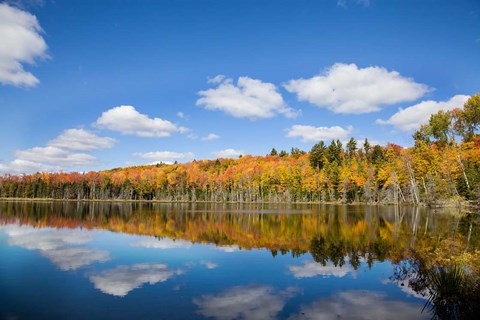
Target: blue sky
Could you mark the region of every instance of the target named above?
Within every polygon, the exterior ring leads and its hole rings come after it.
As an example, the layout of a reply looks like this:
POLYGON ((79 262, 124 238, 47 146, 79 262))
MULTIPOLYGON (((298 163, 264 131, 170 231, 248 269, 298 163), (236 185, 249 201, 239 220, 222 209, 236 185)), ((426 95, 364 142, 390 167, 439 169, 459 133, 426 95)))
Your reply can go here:
POLYGON ((462 106, 467 97, 480 92, 480 1, 382 1, 378 0, 310 1, 17 1, 0 3, 0 173, 26 173, 40 171, 84 171, 158 162, 186 161, 244 154, 264 155, 274 147, 278 150, 298 147, 307 151, 319 140, 366 138, 381 144, 391 142, 410 147, 412 132, 435 111, 462 106))

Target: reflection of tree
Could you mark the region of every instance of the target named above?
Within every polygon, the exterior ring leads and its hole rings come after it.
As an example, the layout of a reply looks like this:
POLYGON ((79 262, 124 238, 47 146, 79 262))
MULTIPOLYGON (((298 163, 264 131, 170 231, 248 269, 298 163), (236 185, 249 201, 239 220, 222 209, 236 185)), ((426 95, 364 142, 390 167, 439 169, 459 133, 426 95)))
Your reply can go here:
POLYGON ((322 264, 324 267, 329 257, 326 243, 324 238, 320 237, 319 239, 315 238, 311 240, 310 251, 311 254, 314 260, 315 261, 322 264))
POLYGON ((237 246, 243 249, 262 248, 270 250, 273 256, 289 254, 297 258, 309 251, 316 262, 325 265, 330 261, 337 267, 348 263, 356 269, 364 260, 369 267, 376 261, 389 260, 399 262, 410 256, 410 249, 441 251, 438 247, 438 239, 453 239, 459 251, 469 253, 478 247, 480 242, 478 220, 475 216, 464 216, 435 213, 424 208, 398 207, 381 207, 309 205, 305 206, 285 205, 194 204, 128 203, 35 202, 13 203, 0 202, 0 223, 18 222, 36 227, 96 228, 132 234, 155 236, 159 238, 181 239, 194 243, 209 243, 221 246, 237 246))
POLYGON ((473 258, 467 262, 461 262, 464 258, 462 253, 456 252, 454 248, 449 254, 448 261, 440 256, 433 258, 427 252, 415 251, 411 258, 397 265, 391 279, 403 286, 407 286, 417 293, 427 298, 424 310, 428 310, 433 319, 474 319, 480 312, 480 275, 475 268, 476 264, 475 259, 478 263, 480 252, 478 250, 469 255, 473 258))

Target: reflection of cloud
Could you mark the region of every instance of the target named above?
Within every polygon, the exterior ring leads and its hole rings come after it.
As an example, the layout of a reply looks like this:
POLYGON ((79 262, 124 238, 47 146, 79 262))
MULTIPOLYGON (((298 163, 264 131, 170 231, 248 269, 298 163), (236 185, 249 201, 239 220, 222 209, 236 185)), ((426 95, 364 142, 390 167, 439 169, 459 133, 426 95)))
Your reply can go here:
POLYGON ((393 283, 399 287, 401 291, 405 293, 408 297, 412 296, 421 299, 427 299, 428 291, 426 288, 424 292, 417 292, 413 290, 410 284, 410 281, 413 280, 412 277, 408 277, 404 280, 394 281, 387 279, 382 280, 382 284, 384 284, 393 283))
POLYGON ((53 250, 49 250, 42 253, 43 255, 47 257, 56 265, 62 270, 75 270, 81 267, 89 265, 96 261, 100 261, 104 262, 110 259, 108 252, 104 251, 96 250, 91 248, 85 247, 72 247, 70 248, 60 248, 53 250))
POLYGON ((159 282, 163 282, 171 278, 177 274, 182 274, 181 270, 170 270, 166 264, 160 264, 144 263, 127 266, 123 265, 112 269, 106 270, 100 273, 91 275, 89 278, 96 288, 107 294, 123 297, 124 296, 134 289, 141 287, 145 283, 154 284, 159 282))
POLYGON ((232 245, 230 246, 216 246, 212 247, 216 250, 217 250, 225 252, 234 252, 239 251, 241 250, 239 246, 237 245, 232 245))
POLYGON ((5 233, 10 237, 8 241, 9 245, 19 246, 31 250, 50 250, 69 245, 77 245, 86 243, 92 240, 93 238, 90 234, 77 230, 71 230, 61 229, 59 230, 50 228, 38 229, 26 226, 10 225, 4 228, 5 233))
POLYGON ((321 299, 309 305, 301 307, 300 313, 289 317, 290 320, 299 319, 335 319, 339 318, 360 319, 420 319, 429 318, 421 315, 422 306, 410 303, 399 301, 388 300, 384 293, 368 291, 357 291, 353 290, 351 291, 342 292, 324 299, 321 299))
POLYGON ((218 267, 218 264, 211 261, 205 260, 203 260, 199 263, 201 264, 205 266, 205 267, 209 269, 213 269, 218 267))
POLYGON ((40 254, 46 257, 62 270, 75 270, 81 267, 89 265, 96 261, 104 262, 110 259, 108 252, 86 247, 81 245, 91 241, 93 237, 89 232, 77 230, 59 229, 46 228, 42 229, 36 229, 31 227, 14 225, 9 225, 5 227, 0 227, 9 236, 8 245, 18 246, 30 250, 39 250, 40 254))
POLYGON ((201 308, 198 313, 207 317, 212 317, 218 319, 275 319, 277 314, 282 310, 285 304, 286 300, 294 295, 295 290, 290 288, 284 291, 276 293, 273 288, 266 286, 240 287, 231 288, 216 296, 208 295, 204 295, 192 301, 201 308))
POLYGON ((136 246, 138 246, 147 248, 164 249, 190 248, 192 245, 191 243, 186 241, 180 240, 174 240, 167 238, 160 239, 152 237, 151 238, 147 238, 136 242, 131 245, 136 246))
POLYGON ((293 274, 295 278, 308 278, 320 275, 325 276, 343 277, 349 273, 354 272, 353 267, 345 265, 342 267, 336 267, 332 264, 324 266, 318 263, 314 262, 304 262, 303 266, 294 265, 289 267, 289 269, 293 274))

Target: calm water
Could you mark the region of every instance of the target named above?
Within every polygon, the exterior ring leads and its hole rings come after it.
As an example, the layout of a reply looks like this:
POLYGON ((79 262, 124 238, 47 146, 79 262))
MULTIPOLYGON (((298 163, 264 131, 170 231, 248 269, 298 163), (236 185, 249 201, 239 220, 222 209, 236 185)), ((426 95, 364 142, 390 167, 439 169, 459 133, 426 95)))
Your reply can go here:
POLYGON ((478 248, 478 222, 467 221, 452 212, 413 208, 309 205, 305 206, 259 206, 167 204, 55 203, 0 203, 0 318, 5 319, 234 319, 428 319, 432 317, 423 308, 426 298, 409 288, 409 279, 395 280, 394 272, 409 256, 410 249, 428 245, 434 240, 452 238, 467 250, 478 248))

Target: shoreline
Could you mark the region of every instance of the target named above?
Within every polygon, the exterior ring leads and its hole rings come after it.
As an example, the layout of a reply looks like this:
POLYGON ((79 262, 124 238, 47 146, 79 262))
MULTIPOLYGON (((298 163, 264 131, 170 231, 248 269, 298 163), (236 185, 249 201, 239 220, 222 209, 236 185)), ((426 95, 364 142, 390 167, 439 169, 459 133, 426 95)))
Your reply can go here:
POLYGON ((257 205, 270 204, 293 205, 345 205, 356 206, 360 205, 373 206, 391 206, 395 205, 402 206, 412 206, 425 207, 435 209, 456 207, 460 209, 475 208, 480 208, 480 201, 453 200, 448 200, 438 203, 433 203, 429 204, 423 203, 418 204, 407 202, 400 203, 356 202, 343 203, 338 201, 318 202, 314 201, 310 202, 273 202, 269 201, 255 202, 220 201, 209 201, 201 200, 197 201, 177 200, 153 200, 117 199, 69 199, 47 198, 0 198, 0 202, 71 202, 94 203, 148 203, 171 204, 226 204, 257 205))

